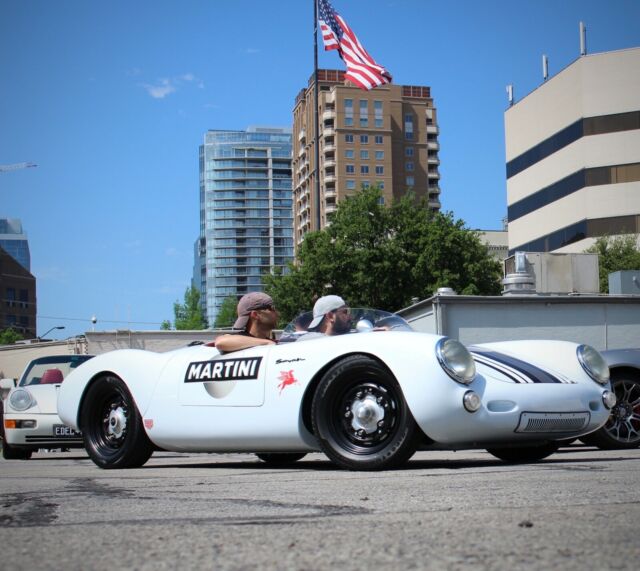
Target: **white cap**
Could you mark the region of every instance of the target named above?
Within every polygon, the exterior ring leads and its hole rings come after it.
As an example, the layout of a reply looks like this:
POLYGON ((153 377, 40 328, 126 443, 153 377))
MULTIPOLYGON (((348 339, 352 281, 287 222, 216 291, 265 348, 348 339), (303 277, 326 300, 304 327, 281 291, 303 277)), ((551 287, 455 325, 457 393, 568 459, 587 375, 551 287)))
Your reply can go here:
POLYGON ((313 329, 319 326, 327 313, 346 306, 345 301, 340 297, 336 295, 327 295, 329 296, 324 296, 318 299, 315 304, 313 310, 313 319, 307 329, 313 329))

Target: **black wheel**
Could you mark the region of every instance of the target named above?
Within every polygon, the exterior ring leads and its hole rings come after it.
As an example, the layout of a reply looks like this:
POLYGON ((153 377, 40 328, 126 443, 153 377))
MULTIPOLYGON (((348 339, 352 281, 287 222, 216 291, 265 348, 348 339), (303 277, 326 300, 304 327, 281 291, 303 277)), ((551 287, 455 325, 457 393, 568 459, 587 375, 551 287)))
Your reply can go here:
POLYGON ((616 395, 617 401, 606 424, 598 430, 580 438, 584 443, 604 449, 622 449, 637 448, 640 444, 640 379, 623 374, 614 375, 612 377, 612 388, 616 395))
POLYGON ((29 449, 25 449, 17 448, 8 444, 5 439, 2 444, 2 455, 4 459, 9 460, 27 460, 31 458, 33 451, 29 449))
POLYGON ((354 470, 375 470, 396 467, 406 462, 414 453, 420 432, 408 408, 399 385, 390 372, 376 360, 365 356, 355 355, 341 360, 329 369, 319 383, 312 404, 312 426, 324 453, 339 466, 354 470))
POLYGON ((284 466, 295 462, 303 458, 307 453, 257 453, 256 455, 259 459, 268 464, 274 466, 284 466))
POLYGON ((149 458, 153 451, 153 446, 144 431, 140 414, 130 393, 124 382, 116 376, 108 375, 98 379, 91 384, 84 398, 80 414, 80 424, 86 450, 95 464, 104 469, 133 468, 142 466, 149 458))
POLYGON ((491 448, 486 450, 492 455, 504 461, 511 463, 526 463, 539 461, 549 456, 557 451, 560 446, 560 442, 544 442, 546 443, 533 445, 510 448, 491 448))

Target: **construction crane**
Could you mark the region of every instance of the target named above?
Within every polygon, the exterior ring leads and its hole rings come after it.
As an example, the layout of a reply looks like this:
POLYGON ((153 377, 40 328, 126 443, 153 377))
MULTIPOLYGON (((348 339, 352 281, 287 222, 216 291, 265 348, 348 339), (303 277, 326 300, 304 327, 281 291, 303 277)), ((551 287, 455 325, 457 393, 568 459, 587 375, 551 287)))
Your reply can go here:
POLYGON ((4 165, 0 165, 0 172, 7 172, 20 169, 37 167, 37 164, 30 162, 24 162, 20 163, 10 164, 4 165))

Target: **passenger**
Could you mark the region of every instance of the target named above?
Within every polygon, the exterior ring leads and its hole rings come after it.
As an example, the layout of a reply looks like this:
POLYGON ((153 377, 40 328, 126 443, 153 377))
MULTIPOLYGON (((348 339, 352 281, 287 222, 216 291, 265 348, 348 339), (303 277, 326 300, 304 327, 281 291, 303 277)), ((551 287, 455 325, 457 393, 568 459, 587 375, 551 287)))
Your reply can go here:
POLYGON ((319 298, 316 302, 313 309, 313 319, 309 325, 308 331, 321 333, 325 335, 338 335, 347 333, 351 330, 352 320, 350 310, 344 300, 340 297, 336 295, 330 295, 319 298))
POLYGON ((237 308, 238 317, 234 324, 233 328, 241 331, 219 336, 215 341, 215 347, 222 352, 232 352, 256 346, 274 344, 275 342, 272 338, 272 333, 277 324, 278 316, 273 300, 269 295, 259 292, 252 292, 243 296, 238 303, 237 308))

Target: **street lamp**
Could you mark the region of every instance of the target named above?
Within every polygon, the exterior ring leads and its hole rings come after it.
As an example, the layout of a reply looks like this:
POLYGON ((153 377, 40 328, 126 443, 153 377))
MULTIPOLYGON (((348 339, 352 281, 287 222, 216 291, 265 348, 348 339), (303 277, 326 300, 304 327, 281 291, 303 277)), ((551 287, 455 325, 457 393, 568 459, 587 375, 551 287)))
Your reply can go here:
POLYGON ((38 337, 38 341, 42 341, 43 336, 44 337, 50 332, 54 330, 60 330, 65 329, 65 326, 55 326, 51 328, 44 334, 39 336, 38 337))

